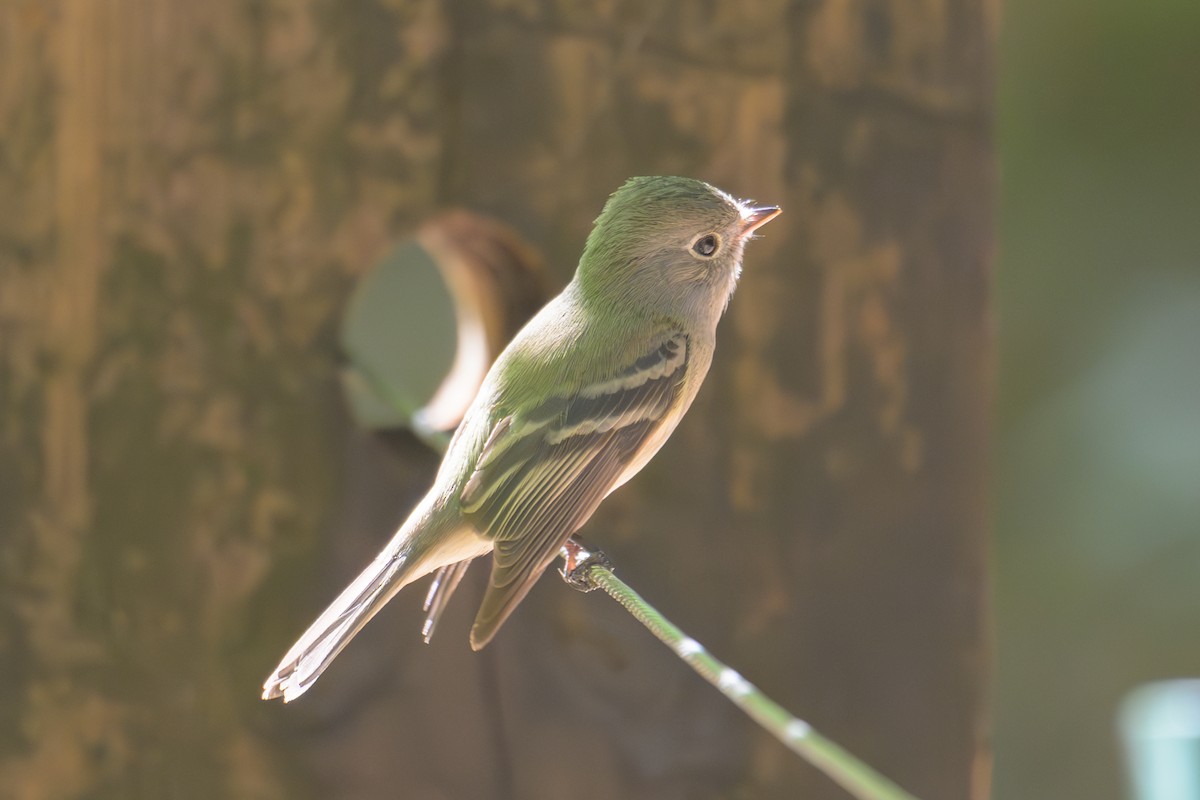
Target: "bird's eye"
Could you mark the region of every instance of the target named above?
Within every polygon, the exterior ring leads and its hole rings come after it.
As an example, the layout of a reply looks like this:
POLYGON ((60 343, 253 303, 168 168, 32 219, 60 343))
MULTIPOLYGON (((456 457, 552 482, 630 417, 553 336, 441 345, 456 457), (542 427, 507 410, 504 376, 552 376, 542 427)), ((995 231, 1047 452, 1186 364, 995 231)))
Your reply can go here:
POLYGON ((719 247, 719 237, 715 234, 706 234, 695 241, 692 246, 693 252, 705 258, 713 256, 719 247))

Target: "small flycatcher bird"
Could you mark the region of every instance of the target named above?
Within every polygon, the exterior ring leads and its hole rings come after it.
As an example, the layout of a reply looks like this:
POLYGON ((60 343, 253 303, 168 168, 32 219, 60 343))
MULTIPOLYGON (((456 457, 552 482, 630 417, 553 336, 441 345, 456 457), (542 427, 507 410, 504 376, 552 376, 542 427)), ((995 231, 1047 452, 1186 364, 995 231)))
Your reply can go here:
POLYGON ((473 650, 486 645, 575 531, 590 517, 604 497, 635 475, 663 445, 693 401, 712 361, 716 327, 739 278, 744 245, 758 228, 781 212, 778 207, 752 207, 701 181, 677 176, 631 178, 610 197, 590 234, 573 280, 518 333, 492 366, 450 444, 433 485, 385 548, 300 637, 265 683, 263 698, 295 699, 306 691, 368 620, 404 586, 428 573, 438 571, 426 601, 426 641, 471 559, 493 553, 490 580, 469 637, 473 650))

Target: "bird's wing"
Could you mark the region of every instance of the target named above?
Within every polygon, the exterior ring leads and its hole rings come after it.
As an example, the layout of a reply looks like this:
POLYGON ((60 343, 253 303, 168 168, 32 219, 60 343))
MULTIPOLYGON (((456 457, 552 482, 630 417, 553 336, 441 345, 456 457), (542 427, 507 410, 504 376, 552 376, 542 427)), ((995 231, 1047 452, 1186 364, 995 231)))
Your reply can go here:
POLYGON ((553 397, 526 414, 505 416, 494 427, 459 498, 464 515, 482 534, 494 540, 492 575, 470 637, 475 650, 486 644, 556 555, 569 536, 587 520, 679 400, 688 366, 688 339, 683 333, 672 333, 660 340, 644 355, 605 381, 584 387, 568 396, 553 397))

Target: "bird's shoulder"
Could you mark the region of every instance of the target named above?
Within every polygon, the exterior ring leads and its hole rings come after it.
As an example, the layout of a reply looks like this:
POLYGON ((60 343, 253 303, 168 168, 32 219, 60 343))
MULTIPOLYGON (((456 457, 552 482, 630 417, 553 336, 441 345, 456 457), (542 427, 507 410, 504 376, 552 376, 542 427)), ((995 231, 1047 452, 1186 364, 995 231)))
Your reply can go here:
POLYGON ((568 290, 545 307, 518 335, 502 356, 495 371, 494 408, 499 412, 511 413, 534 405, 539 399, 551 396, 569 397, 616 378, 653 358, 667 341, 685 341, 690 337, 684 325, 667 317, 657 317, 614 309, 597 310, 589 307, 568 290))
POLYGON ((682 380, 688 371, 690 333, 674 320, 597 312, 580 301, 569 287, 532 318, 497 359, 452 442, 443 469, 448 493, 468 478, 491 443, 549 425, 540 434, 554 438, 553 425, 566 422, 565 409, 602 406, 608 395, 635 394, 644 381, 664 377, 669 370, 671 379, 682 380))

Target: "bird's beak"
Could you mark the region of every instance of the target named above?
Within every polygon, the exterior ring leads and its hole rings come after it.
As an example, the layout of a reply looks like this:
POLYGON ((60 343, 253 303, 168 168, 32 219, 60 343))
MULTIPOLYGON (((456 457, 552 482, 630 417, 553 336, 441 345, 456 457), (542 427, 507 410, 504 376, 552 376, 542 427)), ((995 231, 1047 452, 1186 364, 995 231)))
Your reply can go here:
POLYGON ((748 213, 743 217, 742 234, 742 238, 750 236, 757 229, 780 214, 782 210, 779 206, 769 206, 750 209, 748 213))

